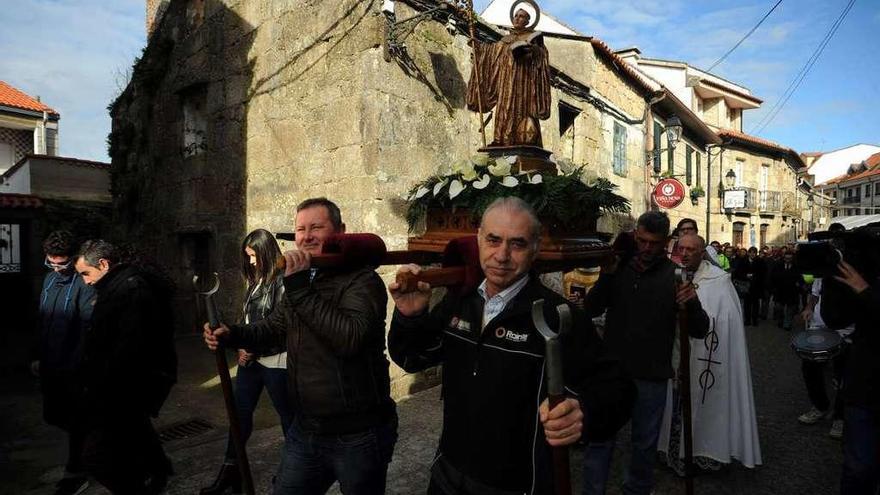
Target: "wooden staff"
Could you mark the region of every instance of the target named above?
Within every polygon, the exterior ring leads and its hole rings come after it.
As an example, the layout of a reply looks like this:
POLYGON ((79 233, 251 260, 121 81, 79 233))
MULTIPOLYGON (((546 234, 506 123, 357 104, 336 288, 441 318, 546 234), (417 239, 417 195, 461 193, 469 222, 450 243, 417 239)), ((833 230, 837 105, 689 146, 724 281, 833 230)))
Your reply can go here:
MULTIPOLYGON (((678 311, 679 341, 680 352, 679 373, 679 397, 681 405, 684 451, 684 466, 686 495, 693 495, 694 487, 692 475, 693 469, 693 440, 692 411, 690 377, 690 345, 688 329, 687 311, 683 305, 678 311)), ((691 281, 692 273, 683 269, 678 269, 680 281, 685 282, 691 281)))
MULTIPOLYGON (((237 466, 240 473, 245 494, 254 495, 254 486, 244 442, 242 438, 232 386, 224 349, 223 345, 219 343, 214 353, 217 370, 221 383, 227 414, 229 421, 231 435, 235 452, 237 466)), ((213 296, 219 289, 219 279, 215 273, 215 286, 207 292, 199 292, 205 299, 205 307, 210 328, 215 329, 220 327, 219 313, 213 296)), ((198 281, 197 275, 193 280, 195 286, 198 281)))

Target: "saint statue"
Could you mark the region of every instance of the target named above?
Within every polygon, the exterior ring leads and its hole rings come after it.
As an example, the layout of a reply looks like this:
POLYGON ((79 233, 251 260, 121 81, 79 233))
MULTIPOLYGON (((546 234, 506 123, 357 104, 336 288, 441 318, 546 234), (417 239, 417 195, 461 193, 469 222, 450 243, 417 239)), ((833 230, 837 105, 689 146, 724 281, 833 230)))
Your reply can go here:
POLYGON ((550 75, 548 51, 544 45, 542 34, 528 27, 532 16, 524 9, 518 9, 512 19, 514 28, 498 42, 490 44, 473 41, 474 64, 468 86, 467 104, 470 111, 485 112, 494 109, 494 138, 489 147, 515 146, 527 145, 541 147, 542 143, 539 120, 545 120, 550 116, 551 95, 550 75))

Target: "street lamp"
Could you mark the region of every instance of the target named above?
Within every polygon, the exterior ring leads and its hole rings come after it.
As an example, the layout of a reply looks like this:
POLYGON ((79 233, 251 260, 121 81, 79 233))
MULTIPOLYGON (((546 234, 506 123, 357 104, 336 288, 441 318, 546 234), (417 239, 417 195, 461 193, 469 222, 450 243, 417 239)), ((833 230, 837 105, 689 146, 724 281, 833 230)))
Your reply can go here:
POLYGON ((682 136, 682 125, 680 119, 674 115, 668 119, 666 128, 668 147, 671 149, 675 149, 682 136))
POLYGON ((736 173, 731 169, 725 174, 725 185, 727 189, 733 189, 736 183, 736 173))
POLYGON ((661 171, 660 162, 659 158, 662 152, 672 150, 674 150, 681 139, 683 128, 680 119, 675 115, 673 115, 667 119, 667 124, 663 129, 667 136, 667 148, 652 150, 648 152, 648 159, 654 161, 654 170, 655 174, 659 174, 661 171))

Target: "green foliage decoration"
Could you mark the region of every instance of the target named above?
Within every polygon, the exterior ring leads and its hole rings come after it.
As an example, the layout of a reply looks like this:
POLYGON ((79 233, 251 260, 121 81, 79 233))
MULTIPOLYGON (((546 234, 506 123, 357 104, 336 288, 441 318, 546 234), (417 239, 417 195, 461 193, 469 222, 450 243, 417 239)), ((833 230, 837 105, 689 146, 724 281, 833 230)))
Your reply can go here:
POLYGON ((414 232, 430 208, 450 210, 467 209, 477 220, 492 201, 502 197, 517 196, 530 204, 550 228, 566 231, 575 231, 587 228, 603 212, 627 213, 631 210, 629 200, 615 193, 617 186, 603 177, 584 181, 585 166, 576 167, 564 162, 557 164, 562 172, 558 175, 547 175, 536 172, 513 173, 511 164, 516 157, 492 159, 484 155, 477 155, 468 160, 462 160, 451 166, 442 167, 437 173, 413 186, 407 196, 409 203, 406 217, 410 232, 414 232))

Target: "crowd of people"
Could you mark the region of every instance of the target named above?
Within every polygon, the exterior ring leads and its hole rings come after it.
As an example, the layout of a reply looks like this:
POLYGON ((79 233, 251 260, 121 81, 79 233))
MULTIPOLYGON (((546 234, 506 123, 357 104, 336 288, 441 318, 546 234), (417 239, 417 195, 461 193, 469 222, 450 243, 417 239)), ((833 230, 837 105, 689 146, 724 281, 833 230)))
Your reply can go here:
MULTIPOLYGON (((390 386, 389 359, 409 373, 442 365, 443 424, 427 494, 550 494, 561 484, 554 471, 554 449, 584 444, 583 494, 605 494, 618 431, 629 422, 631 431, 623 488, 626 494, 651 494, 657 458, 679 474, 716 471, 736 460, 748 469, 762 464, 745 328, 771 316, 784 330, 821 316, 822 283, 807 284, 796 267, 793 248, 737 250, 700 238, 696 221, 684 219, 672 233, 668 216, 652 210, 640 216, 633 231, 619 234, 593 288, 571 299, 544 287, 533 268, 541 244, 541 223, 531 206, 515 196, 495 200, 482 215, 475 246, 461 257, 479 266, 480 277, 448 290, 437 300, 429 283, 386 285, 372 266, 314 267, 311 260, 346 229, 338 206, 326 198, 311 198, 296 206, 294 250, 282 253, 272 235, 261 228, 248 234, 241 244, 241 274, 248 287, 239 319, 214 326, 205 323, 203 337, 208 349, 237 349, 236 404, 243 446, 253 430, 253 412, 265 387, 277 412, 285 440, 272 490, 276 494, 323 494, 337 481, 344 494, 382 494, 398 435, 398 417, 390 386), (549 402, 545 342, 531 314, 537 304, 551 328, 563 327, 558 307, 568 307, 571 329, 560 334, 564 398, 549 402), (692 430, 693 465, 685 462, 685 425, 692 430), (689 353, 681 353, 675 342, 689 342, 689 353), (602 329, 592 322, 604 314, 602 329)), ((33 370, 41 376, 46 420, 69 433, 69 458, 58 494, 79 493, 93 478, 117 495, 161 493, 174 471, 151 424, 177 378, 170 304, 173 287, 155 266, 103 240, 88 241, 77 249, 69 232, 54 232, 44 243, 48 273, 41 293, 39 346, 33 370)), ((876 319, 855 315, 851 356, 837 364, 848 394, 836 394, 836 417, 843 419, 844 463, 842 494, 873 493, 877 490, 877 410, 876 319), (861 373, 852 386, 851 369, 861 373)), ((804 365, 804 377, 814 409, 799 418, 804 423, 817 422, 832 410, 822 379, 823 367, 804 365)), ((230 432, 217 479, 201 494, 241 493, 242 485, 230 432)), ((833 282, 845 286, 866 309, 878 303, 878 288, 844 262, 833 282)), ((397 274, 418 278, 425 268, 406 264, 397 274)))

